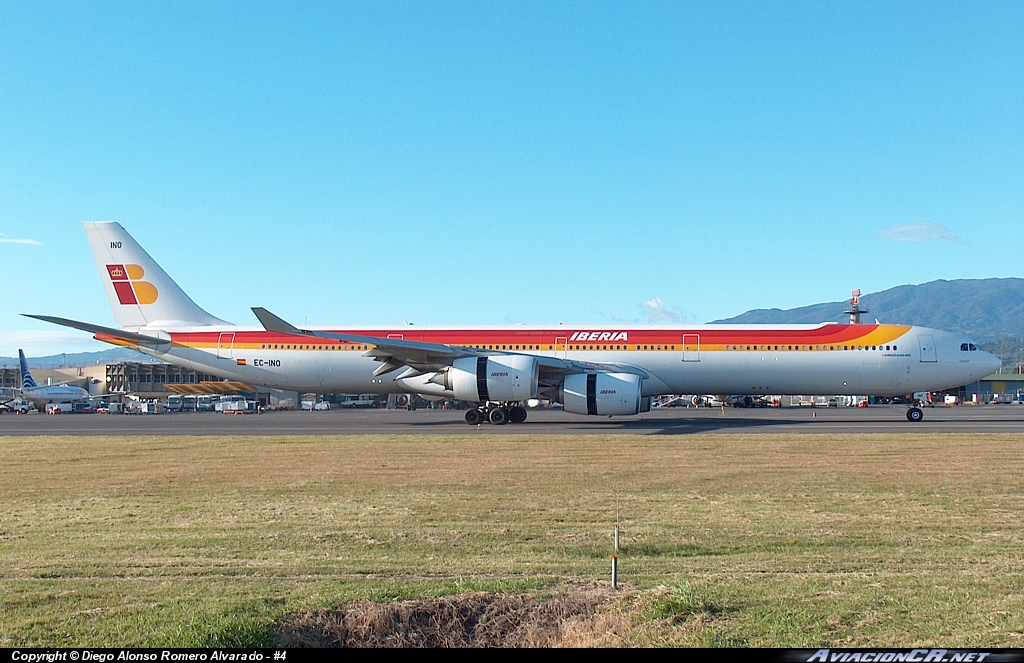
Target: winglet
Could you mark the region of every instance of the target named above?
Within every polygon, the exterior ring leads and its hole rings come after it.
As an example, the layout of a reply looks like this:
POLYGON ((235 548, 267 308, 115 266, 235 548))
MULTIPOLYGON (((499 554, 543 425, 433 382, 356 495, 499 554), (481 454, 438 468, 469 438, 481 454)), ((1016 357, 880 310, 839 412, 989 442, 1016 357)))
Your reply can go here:
POLYGON ((313 336, 312 332, 299 329, 262 307, 252 307, 253 312, 267 331, 292 335, 298 335, 313 336))

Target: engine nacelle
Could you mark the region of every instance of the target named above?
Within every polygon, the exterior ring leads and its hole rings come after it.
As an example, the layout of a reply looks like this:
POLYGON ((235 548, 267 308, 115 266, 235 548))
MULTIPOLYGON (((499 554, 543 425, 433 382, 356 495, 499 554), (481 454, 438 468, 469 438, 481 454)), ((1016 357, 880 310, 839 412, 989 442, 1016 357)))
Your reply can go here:
POLYGON ((466 357, 455 360, 445 376, 445 386, 452 390, 456 399, 471 402, 502 401, 524 401, 531 398, 536 398, 538 390, 539 365, 538 358, 520 355, 501 355, 488 357, 466 357))
POLYGON ((575 374, 566 376, 559 390, 560 399, 564 406, 565 411, 577 414, 602 415, 633 415, 650 409, 650 400, 641 397, 642 378, 636 375, 623 373, 598 373, 594 374, 575 374))

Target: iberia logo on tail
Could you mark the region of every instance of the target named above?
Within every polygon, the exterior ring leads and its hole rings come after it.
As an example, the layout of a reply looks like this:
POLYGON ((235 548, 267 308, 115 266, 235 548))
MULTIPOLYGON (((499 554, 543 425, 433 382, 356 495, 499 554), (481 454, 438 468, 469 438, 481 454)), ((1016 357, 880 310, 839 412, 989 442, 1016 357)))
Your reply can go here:
POLYGON ((121 305, 146 305, 154 303, 158 297, 158 290, 152 283, 139 280, 146 274, 141 266, 135 264, 119 265, 106 265, 106 266, 121 305))

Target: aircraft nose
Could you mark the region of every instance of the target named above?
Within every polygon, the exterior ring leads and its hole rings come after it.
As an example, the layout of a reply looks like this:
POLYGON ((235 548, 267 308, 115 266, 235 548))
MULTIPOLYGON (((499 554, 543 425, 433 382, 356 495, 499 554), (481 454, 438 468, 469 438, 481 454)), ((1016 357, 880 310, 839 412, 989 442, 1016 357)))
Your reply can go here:
POLYGON ((1001 359, 990 353, 985 353, 987 356, 983 359, 985 359, 985 365, 988 369, 988 374, 994 373, 1000 369, 1002 365, 1001 359))

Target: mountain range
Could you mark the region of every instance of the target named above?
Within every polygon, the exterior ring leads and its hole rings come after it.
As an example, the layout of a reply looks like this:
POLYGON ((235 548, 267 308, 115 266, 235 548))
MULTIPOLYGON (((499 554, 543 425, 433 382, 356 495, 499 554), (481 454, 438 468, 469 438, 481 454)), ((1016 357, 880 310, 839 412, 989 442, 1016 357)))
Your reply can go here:
MULTIPOLYGON (((860 300, 860 308, 868 312, 861 318, 863 322, 879 321, 885 323, 909 324, 962 333, 979 342, 990 342, 1011 337, 1020 340, 1024 335, 1024 279, 1016 278, 939 280, 917 285, 903 285, 879 292, 863 295, 860 300)), ((793 309, 755 309, 732 318, 714 321, 720 323, 749 323, 778 324, 835 322, 849 322, 849 316, 843 313, 850 308, 847 301, 816 304, 793 309)))
MULTIPOLYGON (((59 354, 41 357, 27 357, 30 369, 51 369, 63 367, 83 367, 98 364, 114 363, 124 361, 133 361, 152 362, 157 361, 139 352, 124 347, 116 347, 107 350, 92 352, 59 354)), ((16 357, 0 357, 0 367, 17 368, 20 360, 16 357)))

